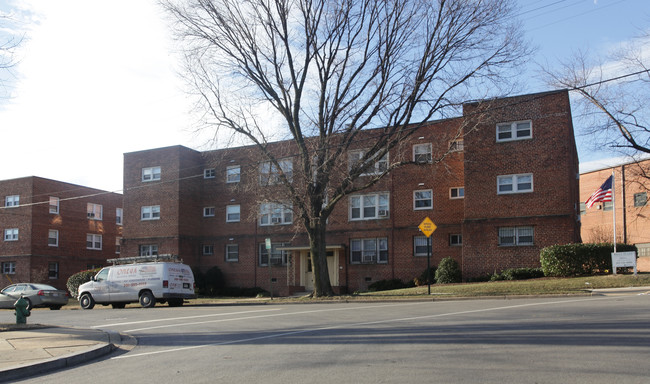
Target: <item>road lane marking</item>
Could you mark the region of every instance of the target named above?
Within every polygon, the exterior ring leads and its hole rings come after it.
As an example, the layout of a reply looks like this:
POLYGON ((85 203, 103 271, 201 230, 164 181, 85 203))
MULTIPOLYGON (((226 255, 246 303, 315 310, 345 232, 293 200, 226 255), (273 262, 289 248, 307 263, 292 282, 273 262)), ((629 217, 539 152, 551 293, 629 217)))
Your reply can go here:
MULTIPOLYGON (((140 357, 202 348, 215 346, 228 345, 282 337, 313 332, 317 332, 337 329, 341 328, 393 323, 417 320, 429 319, 455 316, 459 315, 480 313, 530 307, 600 300, 612 299, 613 298, 602 297, 598 298, 590 297, 578 299, 553 301, 537 303, 530 303, 479 309, 427 315, 363 322, 346 323, 323 327, 312 328, 286 332, 274 333, 268 335, 242 339, 177 348, 166 349, 157 351, 139 353, 133 354, 129 353, 124 355, 114 357, 110 359, 122 359, 140 357)), ((321 312, 326 310, 318 310, 316 311, 308 311, 256 316, 251 318, 278 316, 282 316, 308 313, 321 312)), ((382 306, 372 306, 370 307, 340 308, 332 310, 356 310, 362 308, 374 308, 382 306)), ((420 304, 430 304, 430 302, 423 302, 420 304)), ((237 319, 223 320, 226 321, 233 321, 237 319)))
POLYGON ((137 324, 158 322, 171 321, 191 319, 200 318, 220 316, 236 315, 248 313, 261 312, 276 311, 281 309, 279 308, 270 309, 247 311, 223 313, 201 315, 160 319, 135 321, 118 323, 106 324, 93 326, 90 328, 100 328, 117 326, 137 324))

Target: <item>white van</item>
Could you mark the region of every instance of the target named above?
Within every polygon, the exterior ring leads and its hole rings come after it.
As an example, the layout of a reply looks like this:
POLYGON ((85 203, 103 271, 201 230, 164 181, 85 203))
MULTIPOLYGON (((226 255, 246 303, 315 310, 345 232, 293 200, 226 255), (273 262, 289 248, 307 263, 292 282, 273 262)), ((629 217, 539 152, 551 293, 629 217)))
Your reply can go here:
MULTIPOLYGON (((155 306, 156 302, 167 303, 171 306, 182 306, 185 299, 195 298, 194 283, 194 276, 189 266, 176 262, 149 262, 141 263, 137 262, 132 264, 108 266, 102 269, 88 282, 79 286, 78 295, 80 306, 84 309, 92 309, 96 303, 106 305, 110 304, 115 308, 124 308, 127 303, 139 302, 142 307, 147 308, 155 306)), ((143 259, 137 258, 112 259, 108 262, 123 262, 127 260, 143 259)))

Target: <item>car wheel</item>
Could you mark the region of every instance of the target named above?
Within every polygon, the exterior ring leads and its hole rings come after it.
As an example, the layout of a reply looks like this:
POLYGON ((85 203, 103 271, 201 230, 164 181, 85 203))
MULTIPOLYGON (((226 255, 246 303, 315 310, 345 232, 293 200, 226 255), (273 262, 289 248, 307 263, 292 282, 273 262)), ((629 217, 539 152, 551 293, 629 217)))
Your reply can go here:
POLYGON ((60 305, 53 305, 55 306, 50 306, 50 310, 60 310, 62 306, 60 305))
POLYGON ((91 309, 95 306, 95 302, 91 295, 89 293, 85 293, 80 297, 79 302, 82 309, 91 309))
POLYGON ((112 308, 115 309, 121 309, 125 308, 126 303, 112 303, 112 308))
POLYGON ((151 292, 149 291, 145 291, 143 292, 142 292, 139 298, 139 302, 142 307, 146 308, 150 308, 155 306, 155 298, 151 292))

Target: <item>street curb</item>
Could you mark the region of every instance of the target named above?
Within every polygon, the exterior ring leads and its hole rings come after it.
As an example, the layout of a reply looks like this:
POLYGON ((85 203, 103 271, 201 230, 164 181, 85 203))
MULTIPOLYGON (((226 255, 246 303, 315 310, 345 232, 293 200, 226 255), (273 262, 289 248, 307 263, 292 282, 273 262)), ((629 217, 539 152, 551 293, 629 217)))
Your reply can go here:
MULTIPOLYGON (((109 332, 111 343, 95 346, 84 352, 80 353, 75 353, 59 357, 54 357, 47 360, 32 364, 18 366, 11 368, 2 371, 2 375, 0 382, 22 379, 47 372, 64 368, 75 366, 108 354, 112 352, 115 348, 113 341, 114 336, 109 332)), ((119 334, 116 334, 119 341, 119 334)))

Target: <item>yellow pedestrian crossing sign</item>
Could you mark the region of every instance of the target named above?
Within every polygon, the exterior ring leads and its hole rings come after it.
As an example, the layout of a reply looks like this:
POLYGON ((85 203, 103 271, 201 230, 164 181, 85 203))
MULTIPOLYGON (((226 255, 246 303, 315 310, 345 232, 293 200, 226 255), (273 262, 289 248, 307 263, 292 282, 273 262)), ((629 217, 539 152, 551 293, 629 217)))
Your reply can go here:
POLYGON ((437 229, 437 227, 429 217, 426 217, 420 224, 418 228, 419 228, 421 232, 425 234, 429 238, 433 232, 437 229))

